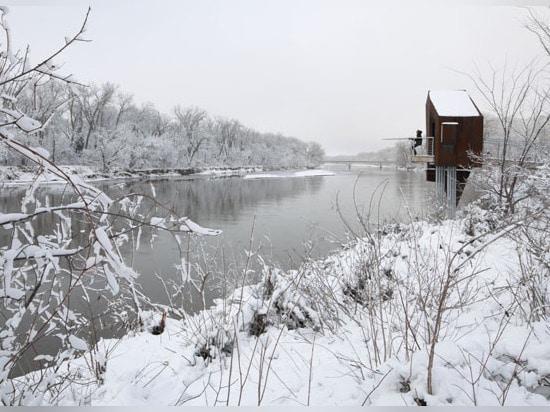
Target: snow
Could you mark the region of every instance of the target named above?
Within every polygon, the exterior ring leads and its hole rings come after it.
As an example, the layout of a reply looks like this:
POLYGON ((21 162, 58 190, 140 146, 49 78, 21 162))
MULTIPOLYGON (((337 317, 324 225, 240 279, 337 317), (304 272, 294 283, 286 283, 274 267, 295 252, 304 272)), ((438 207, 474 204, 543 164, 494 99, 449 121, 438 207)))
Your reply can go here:
MULTIPOLYGON (((264 265, 256 284, 247 284, 216 300, 212 307, 176 318, 181 309, 165 307, 168 317, 162 334, 153 335, 164 313, 155 306, 136 310, 141 323, 119 339, 100 339, 89 344, 77 335, 87 331, 70 327, 57 335, 67 346, 68 356, 33 353, 35 359, 48 363, 43 370, 9 380, 9 388, 32 388, 34 378, 40 384, 31 391, 38 395, 21 398, 24 404, 112 406, 116 405, 255 406, 335 406, 493 405, 550 406, 550 341, 549 315, 538 316, 539 311, 545 312, 549 295, 546 289, 548 261, 527 261, 528 247, 518 240, 531 227, 524 222, 519 232, 516 223, 495 222, 491 211, 473 208, 463 219, 397 223, 343 246, 340 251, 320 261, 306 261, 300 269, 285 271, 264 265), (524 273, 541 273, 542 285, 533 285, 524 273), (430 371, 433 376, 432 389, 427 384, 430 371)), ((4 279, 0 294, 3 301, 18 300, 32 294, 26 282, 17 281, 15 257, 27 256, 40 261, 47 252, 50 257, 70 252, 68 248, 59 250, 45 236, 37 236, 37 245, 24 245, 16 236, 0 256, 4 279)), ((123 279, 132 280, 138 276, 119 259, 112 243, 110 227, 100 218, 86 268, 103 267, 106 285, 114 295, 120 292, 123 279)), ((152 217, 150 223, 161 228, 173 228, 213 236, 221 232, 199 226, 186 218, 152 217)), ((85 184, 79 173, 70 173, 71 181, 90 199, 107 210, 112 200, 85 184)), ((297 172, 255 173, 243 178, 298 178, 334 175, 322 169, 297 172)), ((10 317, 0 332, 2 346, 16 337, 15 325, 22 320, 22 312, 10 317)), ((0 214, 0 224, 13 224, 28 217, 26 213, 0 214)), ((181 258, 182 283, 189 280, 188 262, 181 258)), ((247 249, 243 254, 261 262, 261 256, 247 249)), ((63 316, 73 322, 76 315, 67 309, 63 316)), ((38 205, 34 212, 59 209, 38 205)), ((6 386, 0 388, 0 397, 9 398, 6 386)), ((30 340, 39 332, 31 327, 28 334, 30 340)), ((252 269, 243 271, 245 281, 252 269)), ((231 286, 242 282, 232 278, 231 286)))
MULTIPOLYGON (((210 168, 206 170, 196 172, 196 176, 206 176, 214 178, 231 177, 241 177, 244 179, 259 179, 293 177, 335 176, 333 171, 317 169, 292 172, 262 173, 262 169, 258 167, 230 169, 232 168, 210 168)), ((98 173, 88 166, 72 165, 63 165, 58 167, 65 174, 75 179, 75 183, 96 181, 121 178, 123 179, 142 178, 143 172, 136 173, 126 172, 120 175, 113 173, 109 175, 98 173)), ((33 181, 37 180, 36 170, 29 168, 25 168, 10 166, 0 166, 0 180, 4 186, 13 186, 26 185, 33 181)), ((48 173, 44 173, 38 176, 38 182, 45 184, 66 183, 66 181, 54 174, 48 173)), ((154 176, 159 178, 181 176, 176 173, 167 172, 163 174, 155 174, 154 176)), ((46 158, 50 155, 47 151, 40 151, 39 154, 46 158)))
POLYGON ((75 349, 85 351, 88 349, 87 343, 83 340, 73 335, 69 335, 68 339, 71 346, 75 349))
POLYGON ((0 213, 0 226, 7 224, 10 224, 14 222, 26 219, 29 215, 25 213, 11 213, 3 214, 5 213, 0 213))
POLYGON ((260 167, 252 167, 230 168, 221 168, 211 167, 197 173, 200 175, 203 175, 215 177, 224 177, 243 176, 249 173, 253 173, 261 171, 263 169, 260 167))
POLYGON ((113 295, 114 295, 118 294, 119 290, 119 285, 117 280, 115 276, 111 270, 110 270, 108 265, 104 265, 104 271, 109 287, 111 290, 113 295))
MULTIPOLYGON (((51 173, 46 173, 40 174, 37 179, 36 170, 28 167, 6 166, 0 166, 0 180, 4 186, 15 186, 26 185, 36 180, 40 183, 45 184, 57 184, 55 183, 67 184, 64 179, 51 173)), ((101 173, 88 166, 78 165, 62 165, 58 167, 65 175, 76 178, 83 182, 93 182, 116 179, 142 179, 144 175, 147 175, 147 170, 129 171, 106 173, 101 173)), ((227 168, 223 169, 215 168, 196 172, 195 174, 199 176, 218 177, 238 177, 243 176, 247 173, 257 172, 262 169, 256 168, 239 168, 235 169, 227 168)), ((174 171, 167 170, 165 173, 152 173, 147 177, 154 178, 181 177, 181 174, 174 171)), ((42 149, 37 154, 47 158, 50 154, 46 151, 42 149)))
POLYGON ((25 292, 21 290, 9 287, 4 290, 0 290, 0 298, 8 297, 14 299, 20 299, 25 296, 25 292))
POLYGON ((295 171, 294 176, 299 177, 322 176, 333 176, 337 174, 333 172, 325 170, 307 170, 305 171, 296 172, 295 171))
POLYGON ((15 124, 19 129, 25 133, 31 133, 36 131, 42 127, 42 124, 36 120, 31 118, 19 111, 5 108, 0 105, 0 113, 4 113, 11 117, 11 120, 15 122, 15 124))
MULTIPOLYGON (((179 230, 185 232, 191 232, 198 235, 215 236, 221 234, 222 232, 221 230, 206 228, 201 226, 189 219, 185 217, 179 219, 178 223, 179 225, 179 230)), ((169 227, 173 227, 173 224, 177 222, 169 221, 167 222, 165 218, 157 217, 152 217, 149 222, 151 226, 165 229, 169 227)))
POLYGON ((336 175, 334 172, 326 170, 306 170, 304 171, 298 171, 291 174, 282 173, 272 174, 260 173, 252 174, 248 174, 243 177, 245 179, 268 179, 277 178, 300 177, 304 177, 327 176, 332 176, 336 175))
POLYGON ((473 103, 466 91, 460 90, 441 90, 439 91, 430 91, 429 94, 430 99, 439 116, 452 117, 477 117, 481 115, 473 103))
MULTIPOLYGON (((286 272, 266 267, 262 282, 238 289, 225 299, 218 299, 213 307, 182 319, 168 318, 162 335, 151 335, 150 329, 159 322, 161 311, 142 312, 143 329, 119 339, 101 339, 93 356, 106 364, 102 386, 86 380, 92 372, 87 366, 92 356, 84 341, 70 334, 69 340, 73 348, 86 352, 66 366, 87 383, 81 387, 77 382, 63 395, 54 399, 57 404, 70 406, 85 403, 97 406, 132 405, 174 405, 197 406, 229 405, 296 406, 413 406, 423 402, 431 406, 454 405, 493 405, 550 406, 547 381, 550 377, 550 331, 545 321, 526 320, 519 309, 522 280, 517 278, 520 268, 516 245, 507 235, 515 226, 510 225, 488 236, 465 234, 465 221, 445 221, 439 224, 420 222, 396 226, 381 238, 377 253, 384 276, 372 284, 367 281, 377 273, 370 259, 372 248, 371 239, 360 240, 324 260, 308 262, 300 270, 286 272), (435 345, 433 393, 429 394, 426 386, 430 347, 438 299, 433 294, 440 290, 449 272, 458 286, 448 297, 440 334, 435 345), (389 287, 393 287, 390 297, 377 301, 389 287), (358 289, 357 279, 362 279, 370 289, 358 289), (253 320, 258 318, 265 320, 259 327, 253 320)), ((43 403, 53 401, 45 394, 43 403)))
MULTIPOLYGON (((0 166, 0 180, 4 186, 15 186, 26 185, 37 180, 41 183, 46 184, 50 184, 57 183, 66 184, 66 181, 56 175, 49 173, 43 173, 37 176, 36 169, 28 167, 4 166, 0 166)), ((59 168, 62 172, 69 176, 75 175, 80 176, 82 180, 89 181, 99 180, 97 176, 98 175, 90 166, 70 165, 59 166, 59 168)), ((48 155, 47 151, 40 150, 40 155, 48 155)))
POLYGON ((280 174, 264 174, 258 173, 260 174, 249 174, 244 176, 243 179, 249 180, 254 179, 259 179, 278 178, 282 178, 287 176, 280 174))
POLYGON ((3 92, 0 96, 0 97, 13 103, 15 103, 17 102, 17 98, 11 95, 4 93, 3 92))
POLYGON ((186 218, 182 218, 181 223, 180 230, 185 231, 190 231, 196 234, 201 235, 210 236, 214 236, 218 235, 222 233, 222 231, 217 229, 212 229, 203 227, 197 224, 191 220, 186 218))
POLYGON ((152 226, 163 228, 165 228, 164 221, 166 219, 159 217, 152 217, 150 220, 149 224, 152 226))
POLYGON ((48 159, 50 158, 50 153, 45 149, 41 147, 31 147, 31 151, 32 150, 38 154, 38 155, 48 159))

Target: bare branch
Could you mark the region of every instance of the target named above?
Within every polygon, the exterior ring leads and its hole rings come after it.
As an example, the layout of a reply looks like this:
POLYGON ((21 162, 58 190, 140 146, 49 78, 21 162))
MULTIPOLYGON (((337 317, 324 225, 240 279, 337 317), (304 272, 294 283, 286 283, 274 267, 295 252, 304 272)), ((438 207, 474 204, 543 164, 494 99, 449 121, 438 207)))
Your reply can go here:
MULTIPOLYGON (((74 43, 78 41, 88 41, 80 38, 80 37, 85 31, 86 25, 91 11, 91 7, 89 7, 79 31, 71 38, 66 40, 65 44, 56 51, 39 63, 30 68, 26 69, 23 65, 22 71, 18 74, 2 81, 0 81, 0 86, 11 83, 19 79, 36 72, 54 77, 53 70, 51 66, 52 61, 74 43)), ((67 77, 63 78, 57 77, 67 82, 72 82, 67 77)), ((7 34, 8 30, 4 28, 7 34)))

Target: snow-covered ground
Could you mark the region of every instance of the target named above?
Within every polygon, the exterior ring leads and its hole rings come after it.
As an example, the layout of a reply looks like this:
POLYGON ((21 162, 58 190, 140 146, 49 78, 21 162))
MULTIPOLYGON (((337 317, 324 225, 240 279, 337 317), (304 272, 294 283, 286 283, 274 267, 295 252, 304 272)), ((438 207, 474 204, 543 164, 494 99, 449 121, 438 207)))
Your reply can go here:
MULTIPOLYGON (((157 169, 145 170, 123 171, 108 173, 101 173, 88 166, 68 165, 58 167, 68 176, 77 176, 84 181, 91 182, 109 179, 117 179, 122 178, 127 179, 148 177, 151 178, 161 178, 195 174, 203 176, 220 177, 240 176, 246 179, 258 179, 267 178, 290 177, 332 176, 336 173, 320 169, 291 172, 262 173, 262 167, 220 168, 195 169, 167 170, 165 171, 157 169)), ((57 183, 66 183, 66 181, 52 174, 40 174, 37 178, 36 167, 0 166, 0 185, 9 186, 27 185, 37 179, 42 183, 46 184, 57 183)))
MULTIPOLYGON (((37 176, 37 171, 36 167, 1 166, 0 166, 0 184, 5 186, 18 185, 26 185, 38 179, 41 182, 46 183, 66 183, 66 181, 52 174, 41 174, 37 176)), ((97 173, 91 168, 86 166, 70 165, 68 166, 60 166, 60 169, 69 176, 77 175, 84 180, 92 181, 97 179, 97 173)))
MULTIPOLYGON (((272 405, 280 406, 423 405, 550 405, 550 332, 544 308, 536 307, 533 292, 546 293, 546 284, 529 283, 525 276, 527 252, 508 236, 517 226, 510 224, 487 231, 488 227, 496 224, 487 212, 475 210, 463 220, 390 226, 382 233, 370 235, 322 261, 309 262, 297 271, 284 272, 266 266, 262 283, 240 288, 208 310, 179 320, 168 317, 164 333, 152 335, 151 327, 160 321, 160 311, 143 314, 145 325, 142 330, 116 340, 102 340, 96 349, 83 351, 81 357, 62 367, 73 371, 74 381, 53 400, 50 392, 36 393, 27 403, 55 403, 63 405, 272 405), (101 385, 90 379, 90 366, 99 359, 103 367, 101 385)), ((55 373, 51 370, 43 375, 48 385, 55 382, 55 373)))
POLYGON ((336 174, 331 171, 319 169, 313 169, 309 170, 286 173, 261 173, 247 174, 242 178, 247 179, 264 179, 277 178, 300 177, 328 176, 333 176, 336 174))
MULTIPOLYGON (((135 179, 147 177, 148 178, 167 178, 193 174, 217 177, 242 176, 248 173, 255 172, 262 169, 252 167, 250 168, 210 168, 205 170, 199 169, 146 169, 140 170, 118 171, 107 173, 99 172, 92 167, 75 165, 63 165, 58 168, 68 176, 76 176, 86 182, 90 182, 113 179, 135 179)), ((43 173, 37 176, 36 167, 0 166, 0 184, 7 186, 26 185, 36 180, 44 184, 57 183, 66 184, 65 180, 53 174, 43 173)))

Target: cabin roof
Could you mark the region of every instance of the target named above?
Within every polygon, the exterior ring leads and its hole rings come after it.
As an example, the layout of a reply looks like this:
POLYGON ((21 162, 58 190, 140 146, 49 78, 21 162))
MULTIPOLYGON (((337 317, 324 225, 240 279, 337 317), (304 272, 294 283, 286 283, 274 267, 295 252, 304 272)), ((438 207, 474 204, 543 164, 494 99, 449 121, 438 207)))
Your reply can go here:
POLYGON ((428 96, 439 116, 450 117, 477 117, 482 116, 470 98, 467 92, 463 90, 441 90, 439 91, 429 91, 428 96))

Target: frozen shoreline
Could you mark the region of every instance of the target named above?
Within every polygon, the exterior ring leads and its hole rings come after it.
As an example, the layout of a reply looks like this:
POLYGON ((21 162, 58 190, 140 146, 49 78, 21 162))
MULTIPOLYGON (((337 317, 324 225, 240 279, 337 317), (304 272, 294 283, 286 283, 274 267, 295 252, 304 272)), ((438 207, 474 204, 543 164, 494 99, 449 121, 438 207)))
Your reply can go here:
MULTIPOLYGON (((106 360, 102 385, 89 384, 80 392, 77 385, 54 401, 62 405, 178 405, 201 406, 224 405, 325 406, 394 405, 499 405, 505 395, 507 405, 550 406, 550 389, 545 382, 550 373, 550 349, 544 344, 550 337, 547 321, 522 321, 521 313, 507 314, 505 308, 514 308, 516 273, 520 265, 514 241, 494 233, 485 238, 467 233, 485 233, 487 216, 479 211, 473 223, 465 220, 445 221, 437 225, 424 222, 397 226, 381 238, 377 249, 384 276, 372 285, 360 283, 364 272, 381 273, 366 266, 374 246, 366 238, 321 261, 310 262, 299 270, 286 272, 269 269, 270 276, 259 283, 239 288, 210 308, 181 320, 168 318, 164 332, 159 337, 151 333, 151 327, 160 321, 160 311, 144 312, 144 329, 119 339, 101 339, 92 355, 91 348, 78 347, 83 356, 66 365, 84 380, 93 380, 86 360, 94 356, 106 360), (433 372, 436 379, 433 394, 426 391, 431 335, 436 313, 430 294, 437 293, 446 274, 442 269, 449 263, 449 253, 456 259, 465 283, 447 298, 449 307, 437 343, 433 372), (372 308, 367 304, 372 297, 382 300, 372 308), (483 245, 483 254, 475 252, 483 245), (248 370, 246 376, 237 371, 248 370)), ((35 400, 48 404, 52 400, 47 397, 35 400)))
POLYGON ((248 180, 253 179, 267 179, 286 178, 305 177, 328 176, 333 176, 337 174, 329 170, 315 169, 312 170, 297 171, 289 173, 288 172, 282 173, 264 173, 246 174, 243 178, 248 180))
MULTIPOLYGON (((77 176, 87 183, 99 182, 112 180, 155 179, 177 178, 186 176, 190 178, 204 176, 215 177, 242 177, 246 179, 255 179, 289 177, 331 176, 336 174, 330 171, 321 169, 264 173, 262 167, 239 167, 235 168, 223 167, 177 169, 141 169, 126 171, 119 171, 111 173, 101 173, 88 166, 68 165, 60 166, 61 171, 69 176, 77 176)), ((0 187, 8 187, 23 186, 29 184, 35 180, 37 171, 36 167, 4 166, 0 166, 0 187)), ((58 176, 41 174, 37 179, 40 184, 63 184, 67 182, 58 176)))

